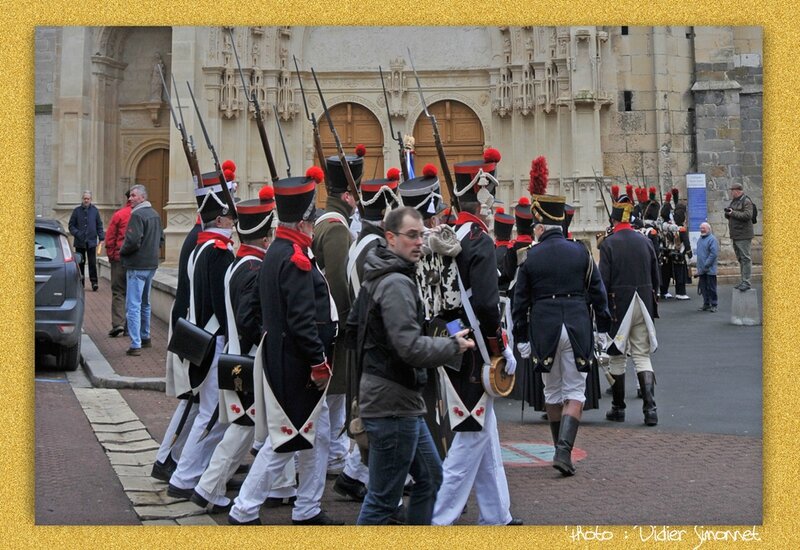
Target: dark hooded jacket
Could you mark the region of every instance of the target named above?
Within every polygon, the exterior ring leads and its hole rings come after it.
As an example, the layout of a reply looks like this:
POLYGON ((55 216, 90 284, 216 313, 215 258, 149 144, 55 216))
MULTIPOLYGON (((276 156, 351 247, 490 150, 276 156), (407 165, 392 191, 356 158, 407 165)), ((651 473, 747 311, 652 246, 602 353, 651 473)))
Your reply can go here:
POLYGON ((359 399, 361 417, 421 416, 426 410, 421 391, 427 380, 426 368, 435 368, 459 356, 459 346, 453 338, 425 336, 423 330, 423 310, 415 283, 415 265, 392 252, 382 243, 368 252, 365 262, 363 287, 347 321, 348 332, 357 334, 355 344, 362 370, 359 399))

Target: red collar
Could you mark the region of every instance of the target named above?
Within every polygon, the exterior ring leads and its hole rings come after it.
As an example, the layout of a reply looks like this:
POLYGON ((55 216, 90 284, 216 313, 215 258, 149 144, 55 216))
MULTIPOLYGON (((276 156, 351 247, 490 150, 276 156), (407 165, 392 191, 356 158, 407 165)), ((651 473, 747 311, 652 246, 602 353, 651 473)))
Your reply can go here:
POLYGON ((255 256, 262 260, 264 259, 266 250, 260 248, 244 244, 241 244, 237 252, 237 258, 241 258, 250 255, 255 256))
POLYGON ((198 234, 197 244, 201 245, 211 240, 215 241, 214 247, 220 249, 224 250, 228 248, 228 245, 233 245, 233 241, 230 239, 218 233, 210 231, 203 231, 198 234))
POLYGON ((480 227, 482 231, 488 234, 488 229, 485 223, 481 219, 474 215, 468 212, 461 211, 458 215, 455 225, 459 226, 469 222, 475 223, 480 227))
POLYGON ((513 241, 505 240, 497 240, 495 243, 497 248, 498 247, 502 247, 511 248, 513 245, 513 241))
POLYGON ((287 240, 304 248, 308 248, 311 244, 313 238, 297 230, 291 229, 281 226, 279 226, 276 231, 276 238, 281 238, 287 240))
POLYGON ((524 235, 518 235, 515 242, 526 244, 530 244, 534 241, 533 240, 532 236, 522 234, 524 235))
POLYGON ((630 223, 624 222, 626 223, 618 223, 614 228, 612 233, 616 233, 623 230, 633 230, 633 228, 630 223))

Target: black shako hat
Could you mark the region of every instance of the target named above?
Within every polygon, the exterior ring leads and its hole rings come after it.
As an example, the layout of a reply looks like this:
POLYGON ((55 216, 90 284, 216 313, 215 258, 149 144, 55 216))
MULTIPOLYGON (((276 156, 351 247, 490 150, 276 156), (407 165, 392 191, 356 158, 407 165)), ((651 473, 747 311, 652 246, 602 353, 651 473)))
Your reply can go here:
POLYGON ((286 223, 296 223, 302 221, 313 221, 316 217, 315 197, 316 193, 316 185, 322 181, 324 177, 323 171, 318 166, 313 166, 306 171, 306 176, 280 179, 274 183, 275 200, 279 221, 286 223))
POLYGON ((364 211, 362 218, 371 221, 382 221, 386 209, 392 209, 399 206, 396 199, 399 183, 399 171, 395 168, 388 171, 386 178, 365 181, 361 183, 361 201, 364 211))
MULTIPOLYGON (((326 158, 326 188, 329 193, 343 193, 349 191, 347 180, 339 156, 331 156, 326 158)), ((349 167, 357 188, 359 187, 364 165, 363 154, 357 155, 346 155, 345 158, 349 167)), ((357 148, 357 152, 361 152, 366 150, 357 148)))
MULTIPOLYGON (((216 171, 202 174, 203 187, 194 190, 196 200, 198 207, 197 211, 200 216, 203 223, 207 223, 214 220, 219 216, 224 216, 228 214, 229 208, 224 196, 218 173, 216 171)), ((228 180, 226 183, 231 194, 233 193, 233 181, 228 180)))
POLYGON ((496 241, 510 241, 515 222, 515 217, 505 213, 505 211, 502 207, 498 207, 495 212, 494 217, 494 230, 496 241))
POLYGON ((517 231, 518 235, 532 235, 533 221, 533 216, 531 208, 531 203, 529 198, 524 196, 519 199, 517 204, 514 208, 514 216, 517 227, 517 231))
MULTIPOLYGON (((480 192, 480 186, 477 181, 472 183, 480 170, 496 178, 497 163, 501 160, 501 156, 498 150, 490 148, 485 151, 483 160, 475 160, 462 162, 454 164, 455 184, 455 192, 458 196, 461 202, 478 202, 477 194, 480 192)), ((494 195, 496 186, 494 179, 488 179, 486 189, 490 194, 494 195)))
POLYGON ((428 219, 435 215, 438 211, 438 207, 442 199, 440 193, 440 185, 438 177, 438 170, 433 164, 426 164, 423 168, 423 176, 412 178, 399 184, 398 188, 404 205, 416 208, 422 215, 424 219, 428 219))
POLYGON ((628 195, 621 195, 617 202, 612 203, 611 218, 613 220, 624 223, 629 223, 631 220, 631 212, 633 208, 633 205, 628 195))
POLYGON ((267 236, 272 224, 274 218, 275 200, 275 192, 273 187, 266 185, 259 192, 258 198, 240 202, 236 205, 237 211, 237 230, 242 240, 252 240, 261 238, 267 236))

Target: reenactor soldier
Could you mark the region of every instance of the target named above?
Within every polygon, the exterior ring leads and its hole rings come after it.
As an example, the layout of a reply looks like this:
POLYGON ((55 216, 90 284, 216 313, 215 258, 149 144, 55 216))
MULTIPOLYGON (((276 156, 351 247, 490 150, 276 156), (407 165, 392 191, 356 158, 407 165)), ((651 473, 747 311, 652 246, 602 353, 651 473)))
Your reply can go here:
MULTIPOLYGON (((335 303, 340 319, 347 319, 351 305, 351 298, 346 270, 349 251, 353 238, 349 228, 358 197, 352 195, 339 156, 331 156, 326 159, 326 176, 327 200, 324 214, 316 220, 312 245, 312 250, 317 264, 324 274, 335 303)), ((337 338, 332 359, 333 377, 329 386, 327 399, 330 417, 331 439, 327 473, 338 475, 343 470, 346 457, 349 451, 349 440, 343 430, 346 419, 346 407, 345 388, 347 356, 343 332, 337 338)), ((366 150, 363 145, 357 145, 355 155, 346 155, 345 158, 357 188, 360 183, 366 150)))
MULTIPOLYGON (((302 177, 286 178, 275 183, 275 196, 279 225, 262 264, 259 281, 264 336, 256 356, 255 371, 262 367, 264 374, 263 389, 270 446, 266 445, 259 451, 229 514, 230 524, 260 524, 259 510, 267 495, 296 451, 299 482, 291 520, 295 525, 323 525, 342 524, 328 517, 320 506, 328 460, 330 435, 329 420, 325 395, 332 374, 328 358, 332 356, 338 318, 326 280, 309 254, 316 212, 314 202, 316 185, 324 178, 321 168, 313 167, 302 177)), ((256 440, 265 428, 257 419, 256 440)))
POLYGON ((505 213, 504 208, 499 207, 495 209, 494 220, 495 254, 499 278, 498 283, 501 296, 507 296, 508 289, 515 273, 509 273, 507 268, 508 256, 513 254, 514 241, 512 239, 512 234, 515 223, 515 217, 505 213))
POLYGON ((689 281, 687 258, 691 258, 693 254, 686 226, 686 208, 685 199, 680 199, 678 188, 673 188, 671 192, 675 207, 672 213, 673 223, 664 223, 662 227, 664 243, 661 264, 661 280, 660 293, 662 297, 667 298, 673 297, 669 292, 670 278, 675 280, 675 298, 679 300, 686 300, 690 299, 686 292, 686 285, 689 281))

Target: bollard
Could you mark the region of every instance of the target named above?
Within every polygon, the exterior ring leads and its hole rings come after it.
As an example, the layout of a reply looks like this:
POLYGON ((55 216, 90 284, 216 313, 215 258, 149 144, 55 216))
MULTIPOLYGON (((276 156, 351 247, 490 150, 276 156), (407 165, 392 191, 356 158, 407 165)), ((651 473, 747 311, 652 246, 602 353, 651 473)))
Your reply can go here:
POLYGON ((762 324, 761 313, 759 306, 757 292, 753 289, 742 291, 733 289, 731 316, 731 323, 738 326, 753 326, 762 324))

